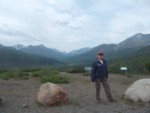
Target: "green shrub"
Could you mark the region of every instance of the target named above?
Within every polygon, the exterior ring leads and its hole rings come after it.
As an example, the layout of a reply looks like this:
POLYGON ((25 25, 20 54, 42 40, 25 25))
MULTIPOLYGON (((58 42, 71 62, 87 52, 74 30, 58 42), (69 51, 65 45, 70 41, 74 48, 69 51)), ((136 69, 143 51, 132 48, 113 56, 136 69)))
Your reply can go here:
POLYGON ((150 74, 150 61, 146 63, 145 66, 145 67, 148 71, 150 74))
POLYGON ((56 69, 55 68, 51 68, 45 67, 46 68, 41 68, 40 72, 44 74, 48 74, 53 75, 59 74, 59 71, 56 69))
POLYGON ((6 72, 5 73, 1 73, 0 76, 1 79, 7 80, 12 77, 6 72))
POLYGON ((84 76, 90 76, 91 72, 90 71, 86 71, 83 75, 84 76))
POLYGON ((2 70, 0 70, 0 74, 8 71, 5 69, 2 70))
POLYGON ((40 79, 42 83, 48 82, 57 83, 69 83, 69 78, 67 76, 55 75, 49 75, 51 76, 46 75, 44 77, 43 75, 40 79))
POLYGON ((27 69, 22 69, 23 72, 36 72, 42 70, 39 68, 25 68, 27 69))
POLYGON ((67 72, 72 73, 84 73, 85 72, 83 67, 73 67, 69 69, 68 68, 67 72))
POLYGON ((5 79, 5 80, 11 78, 23 79, 27 79, 28 77, 27 78, 28 74, 27 72, 23 72, 19 69, 14 69, 12 70, 8 70, 2 73, 0 73, 0 78, 5 79))
POLYGON ((24 72, 21 70, 17 69, 15 70, 11 70, 7 72, 12 76, 9 77, 13 78, 22 79, 27 79, 29 74, 27 73, 29 72, 24 72))
POLYGON ((42 83, 48 82, 57 83, 69 83, 69 77, 63 75, 59 75, 59 71, 57 69, 53 68, 44 68, 40 70, 40 74, 37 76, 39 76, 42 83))
POLYGON ((45 68, 35 69, 14 69, 2 71, 0 73, 0 78, 3 79, 8 80, 9 78, 22 79, 28 79, 30 74, 28 73, 31 73, 32 77, 39 77, 40 81, 41 79, 41 82, 45 83, 44 82, 61 83, 69 83, 69 77, 62 75, 63 76, 59 75, 59 71, 54 68, 43 67, 45 68))
POLYGON ((35 72, 32 72, 32 77, 41 77, 42 73, 39 71, 35 72))

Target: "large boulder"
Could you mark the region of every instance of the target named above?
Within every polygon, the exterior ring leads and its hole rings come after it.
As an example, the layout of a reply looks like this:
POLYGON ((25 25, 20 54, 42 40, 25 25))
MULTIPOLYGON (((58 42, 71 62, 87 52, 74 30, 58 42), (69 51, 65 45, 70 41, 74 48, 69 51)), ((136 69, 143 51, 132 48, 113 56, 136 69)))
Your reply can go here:
POLYGON ((127 99, 132 100, 136 102, 139 101, 146 102, 150 102, 150 79, 141 79, 136 81, 126 90, 125 95, 125 99, 127 99))
POLYGON ((68 95, 66 91, 62 89, 63 88, 55 84, 47 82, 47 83, 42 84, 39 89, 39 92, 37 94, 37 102, 45 106, 47 106, 60 103, 65 103, 68 99, 68 95))

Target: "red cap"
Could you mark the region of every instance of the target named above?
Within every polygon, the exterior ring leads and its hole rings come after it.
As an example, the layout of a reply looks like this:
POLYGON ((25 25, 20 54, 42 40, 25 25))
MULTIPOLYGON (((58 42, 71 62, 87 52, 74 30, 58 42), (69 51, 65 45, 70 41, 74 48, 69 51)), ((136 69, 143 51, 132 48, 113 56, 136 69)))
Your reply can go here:
POLYGON ((98 52, 98 55, 102 55, 103 57, 103 53, 102 52, 98 52))

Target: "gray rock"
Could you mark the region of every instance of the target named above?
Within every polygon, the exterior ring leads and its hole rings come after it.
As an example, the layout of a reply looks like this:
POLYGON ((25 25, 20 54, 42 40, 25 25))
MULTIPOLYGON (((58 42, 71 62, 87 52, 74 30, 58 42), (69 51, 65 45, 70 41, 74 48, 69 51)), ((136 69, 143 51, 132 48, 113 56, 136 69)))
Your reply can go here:
POLYGON ((125 99, 129 99, 135 101, 135 102, 139 101, 146 102, 150 102, 150 79, 141 79, 136 81, 126 90, 125 95, 125 99))

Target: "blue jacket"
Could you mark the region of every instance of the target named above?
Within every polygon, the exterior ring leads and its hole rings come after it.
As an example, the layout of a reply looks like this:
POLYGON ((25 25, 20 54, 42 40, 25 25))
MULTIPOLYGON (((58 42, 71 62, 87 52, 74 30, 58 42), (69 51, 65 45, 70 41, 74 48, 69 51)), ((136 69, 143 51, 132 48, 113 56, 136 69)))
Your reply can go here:
POLYGON ((97 60, 92 64, 91 73, 91 80, 94 81, 95 81, 95 78, 108 78, 108 75, 107 62, 103 59, 102 58, 103 64, 99 61, 97 60))

